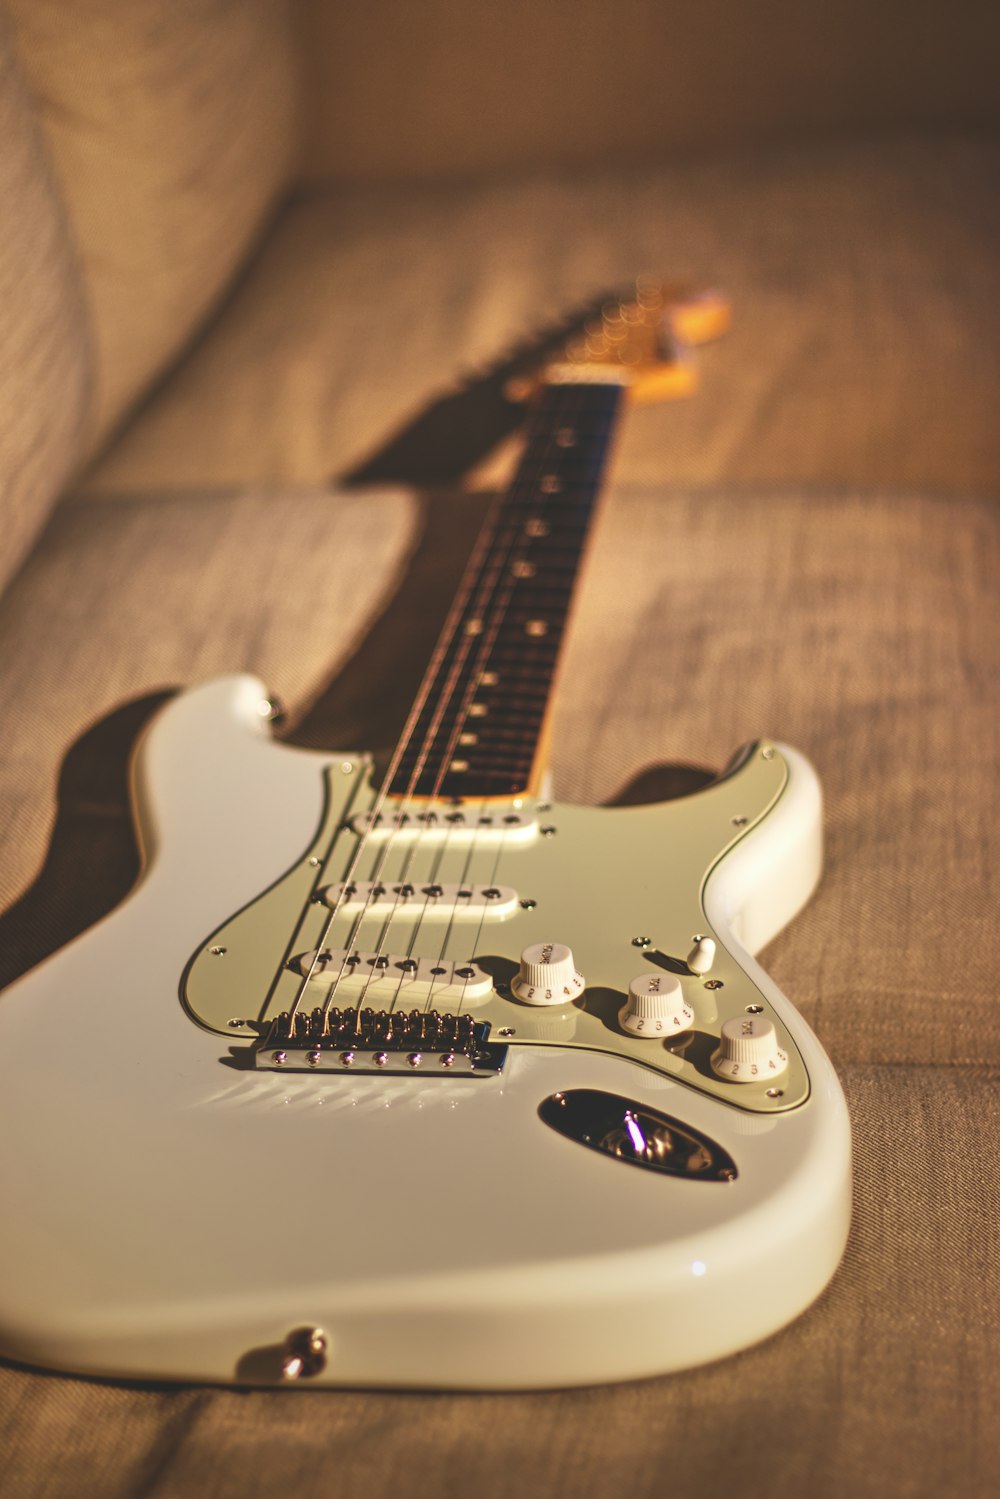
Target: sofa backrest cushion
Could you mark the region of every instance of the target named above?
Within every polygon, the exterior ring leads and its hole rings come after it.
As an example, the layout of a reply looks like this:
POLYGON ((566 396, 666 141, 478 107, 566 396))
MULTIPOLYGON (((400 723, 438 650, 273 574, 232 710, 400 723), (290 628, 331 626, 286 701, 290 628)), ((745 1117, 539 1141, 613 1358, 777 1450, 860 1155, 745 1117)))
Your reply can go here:
POLYGON ((33 91, 81 263, 93 337, 94 387, 85 446, 91 452, 161 369, 183 347, 226 287, 282 192, 297 141, 297 79, 285 0, 16 0, 6 0, 20 63, 33 91))
POLYGON ((83 293, 60 202, 24 83, 14 63, 4 19, 0 14, 0 347, 0 589, 25 555, 78 454, 88 405, 89 347, 83 293))

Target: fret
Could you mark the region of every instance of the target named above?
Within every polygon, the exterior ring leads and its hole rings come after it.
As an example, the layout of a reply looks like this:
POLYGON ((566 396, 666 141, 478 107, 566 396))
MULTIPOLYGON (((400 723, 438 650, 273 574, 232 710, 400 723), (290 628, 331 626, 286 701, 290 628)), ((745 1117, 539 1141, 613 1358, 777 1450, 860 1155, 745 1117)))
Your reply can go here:
POLYGON ((534 413, 516 474, 501 501, 490 538, 468 583, 465 605, 451 621, 451 633, 439 645, 407 743, 398 749, 390 791, 395 795, 466 797, 517 795, 529 786, 583 550, 590 530, 622 391, 619 385, 588 384, 547 386, 534 413))

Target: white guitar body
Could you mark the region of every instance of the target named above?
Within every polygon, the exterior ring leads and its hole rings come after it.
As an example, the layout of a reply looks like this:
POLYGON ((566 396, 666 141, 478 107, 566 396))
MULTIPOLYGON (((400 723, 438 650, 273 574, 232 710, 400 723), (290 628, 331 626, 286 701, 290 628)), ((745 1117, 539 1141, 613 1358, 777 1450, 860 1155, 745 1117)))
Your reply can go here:
MULTIPOLYGON (((322 822, 330 777, 357 785, 365 763, 278 745, 260 712, 263 684, 238 675, 178 696, 155 720, 136 756, 136 808, 145 865, 142 881, 120 909, 0 996, 0 1352, 33 1364, 100 1375, 252 1383, 280 1379, 282 1341, 296 1327, 323 1328, 328 1348, 309 1384, 506 1388, 584 1384, 648 1375, 711 1361, 776 1331, 803 1310, 829 1282, 843 1252, 850 1213, 850 1142, 845 1104, 830 1063, 807 1025, 750 957, 802 906, 820 873, 820 793, 809 763, 783 746, 765 753, 788 770, 777 796, 737 834, 742 771, 682 802, 618 810, 553 807, 545 816, 559 834, 503 851, 497 875, 522 894, 554 893, 494 929, 514 958, 533 939, 568 941, 585 976, 614 962, 620 990, 647 960, 632 939, 645 935, 669 951, 660 934, 683 886, 704 929, 715 933, 726 989, 685 979, 711 1023, 714 1001, 745 976, 795 1047, 806 1086, 801 1103, 769 1114, 747 1108, 739 1085, 668 1076, 643 1064, 645 1040, 624 1055, 548 1038, 537 1012, 509 997, 490 1003, 536 1024, 533 1045, 512 1044, 502 1072, 484 1078, 260 1071, 232 1064, 249 1047, 199 1026, 182 1005, 183 975, 214 932, 304 858, 322 822), (585 1147, 542 1121, 540 1103, 560 1091, 587 1088, 620 1095, 702 1132, 737 1164, 733 1181, 682 1180, 585 1147), (725 813, 717 858, 686 869, 672 829, 725 813)), ((692 922, 683 909, 673 943, 690 940, 692 922)))

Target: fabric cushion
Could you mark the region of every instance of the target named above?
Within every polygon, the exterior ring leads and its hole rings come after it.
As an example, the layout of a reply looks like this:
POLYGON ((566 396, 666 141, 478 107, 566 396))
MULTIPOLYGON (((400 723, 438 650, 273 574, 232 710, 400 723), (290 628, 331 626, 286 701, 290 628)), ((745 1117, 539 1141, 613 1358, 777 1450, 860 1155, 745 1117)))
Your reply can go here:
POLYGON ((772 945, 763 962, 818 1030, 835 1061, 1000 1064, 1000 1035, 994 1021, 1000 950, 995 829, 984 813, 1000 777, 995 687, 1000 636, 994 594, 1000 570, 1000 511, 993 502, 914 496, 679 493, 616 489, 601 515, 561 678, 553 734, 556 791, 568 800, 603 802, 642 767, 661 759, 722 767, 738 745, 765 734, 802 749, 817 767, 827 798, 826 876, 812 903, 772 945))
POLYGON ((296 135, 294 62, 283 0, 188 0, 165 11, 159 0, 7 0, 25 73, 31 82, 66 201, 84 272, 96 353, 97 381, 89 438, 95 444, 201 322, 249 250, 284 184, 296 135))
POLYGON ((90 353, 82 292, 62 208, 33 116, 30 98, 17 69, 4 16, 0 13, 0 276, 0 305, 3 309, 3 335, 0 339, 0 588, 14 570, 40 528, 79 452, 89 396, 90 353))
POLYGON ((624 483, 850 486, 994 494, 1000 473, 1000 346, 990 334, 990 310, 1000 299, 1000 148, 994 139, 917 137, 804 145, 614 174, 544 177, 444 188, 332 191, 305 198, 286 213, 210 334, 155 395, 87 481, 90 493, 130 493, 144 487, 290 480, 313 482, 352 466, 428 397, 554 313, 645 270, 714 282, 727 289, 734 307, 734 330, 702 356, 702 392, 692 402, 637 410, 619 447, 617 472, 624 483))

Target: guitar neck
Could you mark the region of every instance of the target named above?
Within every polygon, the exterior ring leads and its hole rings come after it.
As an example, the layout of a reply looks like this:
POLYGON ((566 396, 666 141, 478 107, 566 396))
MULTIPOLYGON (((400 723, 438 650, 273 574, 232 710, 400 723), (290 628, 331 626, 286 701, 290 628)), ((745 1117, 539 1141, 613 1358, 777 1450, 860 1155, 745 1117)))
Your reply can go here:
POLYGON ((613 379, 577 379, 545 385, 535 408, 516 475, 484 527, 426 673, 389 771, 388 793, 397 797, 504 798, 536 791, 542 775, 546 721, 570 606, 597 502, 624 389, 613 379))

